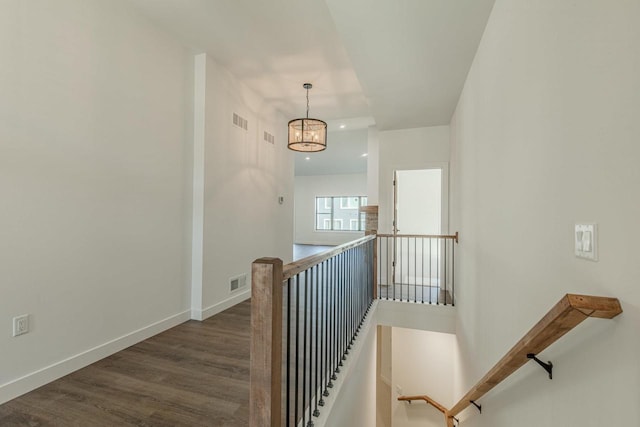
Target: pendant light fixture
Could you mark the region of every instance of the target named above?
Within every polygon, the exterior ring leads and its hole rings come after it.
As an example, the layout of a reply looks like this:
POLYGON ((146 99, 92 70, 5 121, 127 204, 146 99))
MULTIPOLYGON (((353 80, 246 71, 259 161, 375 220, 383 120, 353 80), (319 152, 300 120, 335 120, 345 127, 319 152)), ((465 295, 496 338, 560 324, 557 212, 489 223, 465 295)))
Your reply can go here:
POLYGON ((288 148, 295 151, 304 152, 316 152, 326 150, 327 123, 321 120, 309 118, 309 91, 312 87, 312 83, 306 83, 302 86, 306 89, 307 111, 306 118, 302 118, 291 120, 288 124, 288 148))

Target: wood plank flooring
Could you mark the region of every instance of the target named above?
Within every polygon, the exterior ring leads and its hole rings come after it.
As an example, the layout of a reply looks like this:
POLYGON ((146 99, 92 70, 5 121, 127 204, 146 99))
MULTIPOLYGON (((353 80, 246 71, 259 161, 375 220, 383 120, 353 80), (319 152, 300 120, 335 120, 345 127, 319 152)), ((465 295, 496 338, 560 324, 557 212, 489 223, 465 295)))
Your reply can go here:
POLYGON ((0 406, 0 427, 36 427, 63 426, 94 427, 131 426, 167 427, 190 426, 247 426, 249 422, 249 364, 250 332, 250 301, 246 301, 202 322, 189 321, 0 406))

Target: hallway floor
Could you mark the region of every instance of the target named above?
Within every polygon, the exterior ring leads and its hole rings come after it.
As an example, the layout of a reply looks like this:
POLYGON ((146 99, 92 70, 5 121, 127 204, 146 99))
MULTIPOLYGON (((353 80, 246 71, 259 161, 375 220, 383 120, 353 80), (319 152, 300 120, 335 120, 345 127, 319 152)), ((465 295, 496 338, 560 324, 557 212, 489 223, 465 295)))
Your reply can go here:
POLYGON ((293 244, 293 260, 296 261, 318 253, 324 252, 334 248, 334 246, 317 245, 297 244, 293 244))
POLYGON ((135 345, 0 406, 0 427, 35 427, 54 426, 58 427, 173 426, 248 426, 249 395, 250 301, 246 301, 202 322, 189 321, 135 345))

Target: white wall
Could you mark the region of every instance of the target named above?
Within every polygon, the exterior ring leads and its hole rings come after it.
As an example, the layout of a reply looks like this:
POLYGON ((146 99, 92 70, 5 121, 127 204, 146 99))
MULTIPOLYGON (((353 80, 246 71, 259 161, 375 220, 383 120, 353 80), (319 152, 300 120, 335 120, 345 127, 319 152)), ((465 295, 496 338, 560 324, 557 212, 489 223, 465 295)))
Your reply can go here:
POLYGON ((456 347, 456 336, 451 334, 393 327, 392 332, 392 396, 391 400, 392 422, 393 427, 423 427, 427 426, 442 427, 445 423, 444 415, 432 406, 423 401, 416 401, 412 403, 398 401, 399 392, 406 396, 415 395, 427 395, 447 408, 452 407, 455 402, 453 394, 454 388, 453 381, 456 347))
POLYGON ((142 18, 124 2, 86 0, 30 1, 7 0, 0 3, 0 192, 2 196, 0 248, 0 403, 6 400, 188 318, 189 298, 188 275, 183 256, 186 237, 185 177, 189 174, 185 151, 187 88, 190 68, 186 50, 142 18), (29 313, 31 333, 15 338, 11 337, 13 316, 29 313))
POLYGON ((281 257, 285 263, 292 262, 293 224, 293 155, 286 147, 285 119, 211 58, 207 58, 205 66, 204 134, 204 238, 202 294, 202 307, 194 307, 194 318, 205 318, 249 297, 250 284, 248 280, 246 290, 232 293, 229 288, 229 279, 245 273, 250 277, 251 261, 264 256, 281 257), (248 131, 233 125, 232 120, 234 112, 248 120, 248 131), (275 136, 275 145, 263 140, 264 130, 275 136), (279 205, 278 196, 284 197, 284 203, 279 205))
POLYGON ((449 160, 449 126, 430 127, 378 132, 379 144, 379 194, 379 232, 388 233, 392 232, 393 210, 393 171, 401 169, 421 169, 436 165, 446 164, 449 160))
POLYGON ((321 417, 315 422, 319 426, 335 427, 340 426, 376 426, 376 349, 377 341, 375 319, 376 306, 373 306, 368 318, 364 323, 344 366, 338 376, 335 386, 327 400, 327 406, 321 410, 321 417))
POLYGON ((640 185, 640 146, 637 139, 640 134, 640 54, 640 3, 635 1, 497 0, 451 125, 454 228, 461 232, 456 275, 457 306, 460 314, 457 329, 462 358, 459 391, 464 392, 500 358, 566 292, 619 297, 625 313, 613 320, 588 319, 540 356, 555 363, 553 382, 532 362, 482 399, 482 415, 467 409, 461 425, 499 427, 517 424, 522 427, 640 425, 640 376, 638 328, 640 321, 640 278, 635 221, 640 217, 640 203, 635 191, 640 185), (576 259, 573 254, 573 226, 579 221, 594 221, 600 226, 599 262, 576 259))
POLYGON ((367 146, 367 183, 368 205, 378 205, 379 197, 379 134, 378 129, 374 126, 368 127, 367 146))
POLYGON ((347 232, 315 231, 315 197, 330 196, 367 196, 367 174, 350 174, 348 175, 295 176, 295 243, 302 244, 337 245, 351 241, 363 236, 364 232, 347 232))

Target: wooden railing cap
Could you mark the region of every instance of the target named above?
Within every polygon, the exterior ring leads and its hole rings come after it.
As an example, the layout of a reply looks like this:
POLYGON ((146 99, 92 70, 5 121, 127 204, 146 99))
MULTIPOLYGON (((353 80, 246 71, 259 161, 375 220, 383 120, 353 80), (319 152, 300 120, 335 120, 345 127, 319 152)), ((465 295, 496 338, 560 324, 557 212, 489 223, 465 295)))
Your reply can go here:
POLYGON ((252 262, 255 264, 281 264, 283 263, 282 259, 275 257, 263 257, 257 259, 252 262))
POLYGON ((376 235, 368 235, 353 241, 340 245, 322 253, 310 256, 305 258, 291 263, 284 266, 283 275, 283 280, 293 277, 293 276, 327 260, 339 254, 376 238, 376 235))

